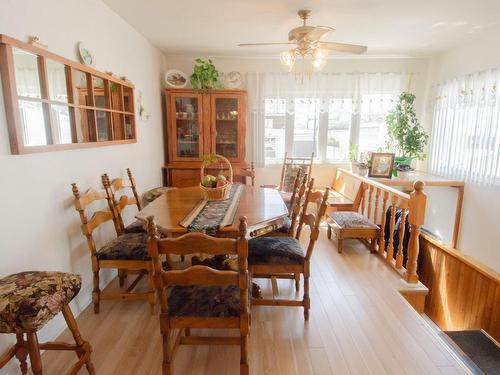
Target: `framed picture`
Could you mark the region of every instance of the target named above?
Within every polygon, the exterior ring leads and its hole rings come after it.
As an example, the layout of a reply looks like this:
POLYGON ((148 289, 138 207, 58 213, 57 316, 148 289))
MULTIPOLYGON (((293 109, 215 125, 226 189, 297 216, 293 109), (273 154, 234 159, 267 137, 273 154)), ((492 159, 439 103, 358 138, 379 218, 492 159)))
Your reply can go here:
POLYGON ((372 153, 371 160, 371 165, 369 171, 369 177, 387 178, 391 178, 392 176, 393 167, 394 163, 395 155, 394 153, 372 153))

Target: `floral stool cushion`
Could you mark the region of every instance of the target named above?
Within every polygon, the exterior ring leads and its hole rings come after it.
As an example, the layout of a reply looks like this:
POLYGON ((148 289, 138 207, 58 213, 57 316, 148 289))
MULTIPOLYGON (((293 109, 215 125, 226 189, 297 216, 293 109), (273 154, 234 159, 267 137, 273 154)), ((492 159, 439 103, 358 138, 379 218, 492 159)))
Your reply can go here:
POLYGON ((147 247, 147 233, 127 233, 119 236, 101 248, 97 253, 97 258, 100 260, 150 260, 147 247))
POLYGON ((171 289, 168 298, 168 305, 169 315, 173 316, 204 317, 238 317, 240 314, 240 289, 236 286, 216 286, 194 285, 192 286, 176 286, 171 289))
POLYGON ((305 255, 304 251, 299 241, 294 238, 288 237, 257 237, 248 241, 249 254, 248 261, 250 265, 269 264, 303 264, 305 255))
POLYGON ((144 229, 143 224, 140 220, 137 220, 135 221, 124 228, 124 232, 127 233, 144 233, 148 232, 144 229))
POLYGON ((68 304, 78 293, 81 287, 81 276, 76 274, 56 272, 30 271, 10 275, 0 280, 0 333, 36 332, 50 320, 61 311, 64 305, 68 304))
POLYGON ((377 229, 378 226, 359 213, 355 212, 347 211, 338 211, 336 212, 332 212, 329 216, 336 224, 342 228, 357 229, 377 229))

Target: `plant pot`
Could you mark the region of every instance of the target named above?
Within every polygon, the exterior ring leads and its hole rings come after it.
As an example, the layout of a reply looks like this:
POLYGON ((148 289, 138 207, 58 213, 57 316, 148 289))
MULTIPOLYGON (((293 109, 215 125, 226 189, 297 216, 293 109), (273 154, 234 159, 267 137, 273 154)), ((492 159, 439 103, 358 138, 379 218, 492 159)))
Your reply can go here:
POLYGON ((358 168, 358 172, 357 173, 363 177, 367 177, 368 175, 368 170, 369 172, 368 168, 364 167, 356 167, 358 168))
POLYGON ((401 179, 405 179, 405 180, 409 179, 410 173, 409 171, 397 171, 397 177, 401 179))
POLYGON ((393 170, 393 176, 399 176, 397 169, 397 166, 401 164, 407 164, 411 166, 412 162, 415 158, 414 157, 410 157, 396 156, 395 159, 393 170))
POLYGON ((358 168, 355 162, 351 162, 351 171, 354 173, 358 173, 358 168))

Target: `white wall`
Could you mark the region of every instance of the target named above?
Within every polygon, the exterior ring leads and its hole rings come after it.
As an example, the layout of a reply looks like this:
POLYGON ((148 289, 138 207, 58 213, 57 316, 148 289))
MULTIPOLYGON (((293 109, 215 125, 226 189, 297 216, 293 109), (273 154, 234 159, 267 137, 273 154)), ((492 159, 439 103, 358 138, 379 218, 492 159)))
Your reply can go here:
MULTIPOLYGON (((337 58, 329 59, 324 72, 336 72, 340 73, 351 72, 411 72, 416 73, 412 85, 417 96, 417 111, 419 115, 424 113, 424 101, 428 72, 428 59, 424 58, 348 58, 337 58)), ((211 58, 219 71, 227 73, 233 71, 238 71, 244 75, 249 72, 284 72, 278 58, 251 58, 196 56, 165 55, 164 60, 164 69, 180 69, 189 76, 192 72, 196 57, 211 58)), ((323 165, 315 165, 313 169, 313 176, 316 180, 314 185, 323 187, 331 184, 337 165, 325 164, 323 165)), ((271 166, 256 169, 256 184, 278 184, 282 166, 271 166)), ((251 139, 249 126, 247 126, 247 161, 251 160, 252 145, 250 143, 251 139)))
MULTIPOLYGON (((466 184, 460 234, 458 248, 468 255, 478 260, 497 271, 500 271, 500 254, 499 250, 500 236, 498 229, 500 206, 500 187, 486 187, 466 184)), ((500 67, 500 51, 497 47, 500 41, 500 35, 491 34, 487 37, 475 40, 466 44, 435 57, 430 64, 429 81, 432 87, 447 79, 488 69, 500 67)), ((456 193, 452 192, 446 195, 441 192, 439 197, 431 196, 440 205, 432 207, 439 216, 434 216, 433 220, 444 232, 446 227, 450 227, 453 219, 452 215, 443 215, 443 213, 455 212, 455 203, 454 198, 456 193), (451 223, 444 222, 447 217, 451 223)), ((432 120, 429 99, 428 121, 432 120)))
MULTIPOLYGON (((1 199, 0 236, 0 277, 24 270, 56 270, 80 273, 83 277, 82 290, 72 305, 76 314, 91 300, 91 267, 89 253, 85 240, 79 229, 79 218, 72 205, 71 182, 77 182, 81 189, 100 186, 100 173, 107 172, 112 176, 122 175, 127 166, 135 173, 140 191, 161 185, 161 173, 160 168, 163 163, 161 80, 162 74, 162 56, 160 52, 99 0, 67 0, 63 2, 56 0, 3 0, 0 4, 0 33, 22 40, 27 40, 27 35, 38 35, 51 51, 76 61, 76 43, 82 40, 94 54, 97 69, 124 75, 143 93, 143 102, 152 116, 146 124, 137 117, 137 136, 139 141, 135 144, 23 155, 10 155, 3 99, 0 98, 0 192, 1 199)), ((56 319, 45 327, 41 333, 41 339, 53 339, 64 326, 61 319, 56 319)), ((0 354, 4 350, 12 335, 0 335, 0 354)), ((111 225, 100 234, 101 239, 107 238, 113 233, 111 225)), ((0 374, 14 374, 18 371, 6 366, 0 374)), ((106 309, 104 302, 101 309, 106 309)))

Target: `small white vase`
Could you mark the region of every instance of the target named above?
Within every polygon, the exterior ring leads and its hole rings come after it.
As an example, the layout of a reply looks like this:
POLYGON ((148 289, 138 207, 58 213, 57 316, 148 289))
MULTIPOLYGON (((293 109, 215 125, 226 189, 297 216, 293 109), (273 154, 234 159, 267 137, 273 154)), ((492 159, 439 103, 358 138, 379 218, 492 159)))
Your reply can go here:
POLYGON ((357 167, 358 169, 358 174, 362 176, 363 177, 367 177, 368 175, 368 170, 369 172, 368 168, 362 167, 357 167))
POLYGON ((400 179, 405 179, 405 180, 409 179, 410 172, 408 171, 399 171, 398 170, 397 175, 400 179))

